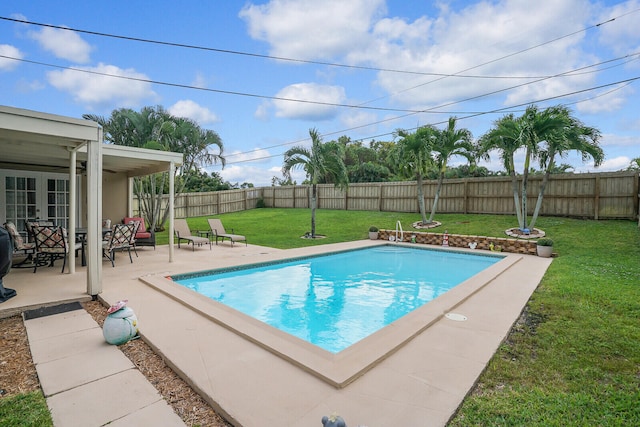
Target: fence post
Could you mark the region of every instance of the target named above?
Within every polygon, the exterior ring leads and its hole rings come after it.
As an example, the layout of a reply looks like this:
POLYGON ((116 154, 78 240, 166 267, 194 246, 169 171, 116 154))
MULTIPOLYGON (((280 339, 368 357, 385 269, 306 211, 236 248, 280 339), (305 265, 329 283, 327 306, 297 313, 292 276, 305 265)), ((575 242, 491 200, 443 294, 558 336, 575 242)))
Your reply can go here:
POLYGON ((599 215, 599 210, 600 188, 600 176, 596 174, 595 181, 595 185, 594 192, 595 190, 594 199, 594 219, 598 221, 599 215))
POLYGON ((349 189, 347 188, 344 192, 344 196, 345 210, 348 210, 348 202, 349 198, 348 197, 348 193, 349 189))
POLYGON ((466 215, 468 211, 468 177, 464 179, 463 191, 464 195, 463 206, 463 213, 466 215))

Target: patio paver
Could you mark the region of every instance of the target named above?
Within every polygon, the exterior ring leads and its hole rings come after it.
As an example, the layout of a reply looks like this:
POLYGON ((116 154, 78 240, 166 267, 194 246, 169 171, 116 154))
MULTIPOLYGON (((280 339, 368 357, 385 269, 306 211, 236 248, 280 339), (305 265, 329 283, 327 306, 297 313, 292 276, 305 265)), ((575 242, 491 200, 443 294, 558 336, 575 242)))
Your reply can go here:
MULTIPOLYGON (((443 317, 385 360, 344 388, 337 389, 311 374, 190 309, 169 295, 156 291, 137 279, 141 277, 169 276, 181 273, 311 254, 329 250, 355 248, 379 243, 368 241, 341 244, 284 251, 256 246, 214 246, 212 250, 176 250, 175 263, 167 263, 168 248, 160 246, 156 251, 144 249, 133 263, 118 263, 114 269, 104 264, 103 274, 104 290, 100 297, 110 304, 125 297, 136 313, 142 335, 214 408, 234 424, 247 427, 270 425, 304 426, 319 425, 322 416, 337 412, 351 425, 372 427, 393 425, 412 426, 444 426, 472 386, 516 320, 552 260, 527 255, 453 310, 468 317, 466 322, 457 322, 443 317)), ((46 287, 30 278, 41 274, 11 273, 5 280, 5 285, 18 290, 18 296, 8 301, 7 312, 21 305, 42 304, 30 298, 45 295, 48 288, 55 287, 55 297, 63 299, 68 295, 81 293, 87 285, 80 267, 76 276, 51 274, 46 287), (41 293, 30 291, 27 299, 21 286, 41 287, 41 293), (32 280, 24 285, 22 279, 32 280)))

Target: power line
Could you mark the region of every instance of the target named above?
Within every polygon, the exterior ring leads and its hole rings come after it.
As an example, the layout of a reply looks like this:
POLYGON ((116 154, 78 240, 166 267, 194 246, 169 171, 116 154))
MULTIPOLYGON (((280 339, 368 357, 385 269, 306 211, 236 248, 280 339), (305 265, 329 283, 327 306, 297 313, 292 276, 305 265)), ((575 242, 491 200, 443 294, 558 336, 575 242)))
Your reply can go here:
POLYGON ((412 113, 419 113, 420 110, 401 109, 395 108, 375 107, 347 104, 324 102, 281 97, 242 92, 218 89, 206 88, 183 84, 162 81, 130 76, 125 76, 101 72, 93 70, 67 66, 63 66, 39 61, 29 60, 22 58, 18 58, 5 55, 0 55, 1 58, 53 68, 73 71, 83 73, 139 82, 186 89, 190 89, 223 94, 256 98, 280 101, 284 101, 301 103, 327 106, 384 111, 412 113))
MULTIPOLYGON (((533 104, 549 101, 578 94, 616 85, 622 85, 621 87, 611 90, 597 96, 574 102, 569 104, 574 104, 587 101, 593 99, 606 95, 627 86, 640 79, 640 76, 631 78, 589 88, 549 97, 501 108, 480 112, 474 112, 465 116, 457 117, 457 120, 463 120, 484 115, 502 113, 533 104)), ((241 163, 252 162, 282 156, 283 153, 251 159, 226 162, 226 166, 241 163)), ((356 141, 372 140, 384 136, 394 135, 392 131, 384 133, 357 139, 356 141)), ((442 120, 442 121, 430 123, 430 125, 446 124, 449 120, 442 120)), ((331 132, 333 133, 323 134, 322 136, 332 135, 340 132, 331 132)), ((405 129, 410 131, 418 129, 419 127, 405 129)), ((233 155, 246 154, 250 152, 238 153, 233 155)), ((279 144, 279 146, 292 144, 293 143, 279 144)), ((297 142, 302 142, 309 139, 306 138, 297 142)))
MULTIPOLYGON (((226 49, 187 44, 128 36, 82 29, 30 21, 22 19, 0 16, 0 20, 9 21, 24 24, 80 33, 97 36, 137 42, 196 50, 251 57, 265 59, 326 66, 350 69, 418 75, 449 77, 489 79, 515 79, 540 78, 540 76, 492 76, 452 74, 393 69, 373 67, 352 65, 330 62, 308 60, 276 56, 226 49)), ((593 26, 579 31, 585 31, 596 26, 593 26)), ((606 24, 604 22, 597 25, 606 24)))
MULTIPOLYGON (((453 115, 460 114, 483 114, 483 112, 469 112, 435 111, 435 110, 449 106, 477 99, 520 87, 535 83, 548 79, 544 78, 532 82, 528 82, 521 84, 501 89, 456 101, 454 101, 422 110, 418 113, 411 113, 385 119, 359 126, 332 132, 323 135, 326 136, 333 135, 352 131, 361 128, 379 124, 404 118, 417 114, 424 113, 453 115)), ((630 57, 640 57, 640 53, 634 53, 625 56, 605 61, 571 70, 549 77, 549 78, 572 74, 578 71, 583 70, 630 57)), ((258 149, 232 154, 229 157, 239 156, 261 150, 299 143, 306 141, 308 138, 296 141, 284 143, 266 147, 262 147, 258 149)))

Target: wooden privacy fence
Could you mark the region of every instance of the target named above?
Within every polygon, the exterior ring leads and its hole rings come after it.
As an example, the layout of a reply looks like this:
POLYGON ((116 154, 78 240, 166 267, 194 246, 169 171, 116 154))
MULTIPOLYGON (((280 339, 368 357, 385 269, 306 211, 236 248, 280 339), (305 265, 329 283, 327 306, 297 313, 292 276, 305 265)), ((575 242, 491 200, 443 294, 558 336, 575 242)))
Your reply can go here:
MULTIPOLYGON (((640 184, 638 172, 625 172, 551 175, 545 192, 540 215, 598 219, 638 219, 640 184)), ((311 185, 290 186, 253 188, 202 193, 189 193, 178 195, 175 202, 175 215, 180 218, 213 215, 246 210, 255 208, 261 199, 266 207, 289 208, 310 208, 311 185)), ((401 182, 365 183, 350 184, 347 190, 343 191, 329 184, 318 185, 317 207, 321 209, 387 211, 392 212, 419 212, 417 200, 417 185, 415 181, 401 182)), ((511 177, 485 177, 480 178, 448 179, 444 181, 437 207, 437 213, 490 214, 515 214, 511 177)), ((528 193, 528 214, 532 215, 543 176, 538 175, 529 176, 528 193)), ((426 209, 430 212, 438 181, 424 181, 423 187, 426 209)))

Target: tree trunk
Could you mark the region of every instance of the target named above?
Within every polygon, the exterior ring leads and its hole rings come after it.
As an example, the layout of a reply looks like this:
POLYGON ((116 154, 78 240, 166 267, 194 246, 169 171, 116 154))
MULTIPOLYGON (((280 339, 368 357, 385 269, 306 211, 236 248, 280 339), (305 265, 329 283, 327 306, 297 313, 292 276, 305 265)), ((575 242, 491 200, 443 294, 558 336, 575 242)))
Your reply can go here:
POLYGON ((312 188, 311 209, 311 237, 315 239, 315 215, 316 211, 317 189, 317 184, 312 184, 312 188))
POLYGON ((423 181, 422 176, 419 172, 417 175, 417 179, 418 201, 423 225, 428 223, 427 221, 425 204, 423 188, 423 181))
POLYGON ((550 171, 553 166, 553 161, 551 161, 546 170, 539 192, 535 208, 530 225, 530 229, 533 231, 534 226, 540 211, 543 199, 544 194, 550 175, 550 171))
POLYGON ((519 229, 523 229, 524 227, 521 208, 519 197, 519 193, 517 177, 515 170, 511 170, 512 182, 512 187, 514 202, 519 229))
POLYGON ((531 153, 530 149, 527 149, 524 166, 522 188, 522 229, 528 229, 527 218, 527 204, 528 200, 527 189, 530 161, 531 153))
POLYGON ((440 193, 444 178, 444 172, 441 171, 438 181, 436 192, 430 215, 428 222, 430 223, 434 221, 433 220, 436 210, 437 205, 439 198, 440 193))

